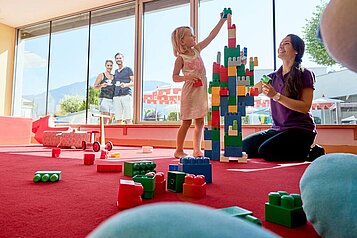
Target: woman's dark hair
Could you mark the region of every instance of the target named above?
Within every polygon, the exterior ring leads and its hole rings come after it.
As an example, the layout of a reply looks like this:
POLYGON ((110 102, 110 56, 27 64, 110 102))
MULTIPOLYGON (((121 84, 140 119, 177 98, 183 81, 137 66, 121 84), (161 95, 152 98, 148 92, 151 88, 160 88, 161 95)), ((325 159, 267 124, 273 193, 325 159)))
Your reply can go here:
POLYGON ((302 58, 304 54, 305 48, 305 44, 303 40, 298 36, 293 34, 290 34, 286 37, 290 37, 292 46, 297 53, 295 57, 295 60, 293 65, 289 73, 288 74, 287 79, 285 84, 284 93, 287 96, 294 99, 298 99, 301 97, 302 87, 303 89, 302 78, 303 69, 301 66, 302 58))

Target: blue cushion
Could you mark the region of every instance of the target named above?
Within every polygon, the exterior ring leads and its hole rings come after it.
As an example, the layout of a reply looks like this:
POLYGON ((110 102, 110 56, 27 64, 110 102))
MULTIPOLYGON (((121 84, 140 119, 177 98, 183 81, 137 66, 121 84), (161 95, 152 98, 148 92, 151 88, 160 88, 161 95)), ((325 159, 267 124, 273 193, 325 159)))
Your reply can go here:
POLYGON ((301 179, 300 184, 301 194, 303 202, 303 208, 306 214, 307 218, 312 224, 320 236, 328 238, 344 238, 357 237, 357 156, 352 154, 328 154, 320 157, 314 161, 306 170, 301 179))
POLYGON ((158 238, 162 237, 179 238, 202 237, 206 238, 221 237, 229 238, 230 237, 259 237, 278 237, 278 236, 254 224, 238 218, 232 217, 220 211, 203 206, 186 203, 178 203, 156 203, 142 206, 124 211, 110 218, 89 234, 88 238, 107 238, 112 237, 139 238, 158 238))

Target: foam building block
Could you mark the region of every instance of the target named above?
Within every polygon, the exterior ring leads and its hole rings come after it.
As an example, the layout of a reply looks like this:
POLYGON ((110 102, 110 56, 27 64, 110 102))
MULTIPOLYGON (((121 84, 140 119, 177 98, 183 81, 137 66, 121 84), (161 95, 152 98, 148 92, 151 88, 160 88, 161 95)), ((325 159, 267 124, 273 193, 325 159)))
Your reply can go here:
POLYGON ((166 191, 166 181, 165 176, 163 172, 157 172, 155 175, 155 188, 154 192, 156 196, 157 195, 164 194, 166 191))
POLYGON ((260 226, 262 226, 262 224, 261 220, 251 215, 254 213, 243 208, 237 206, 233 206, 231 207, 224 208, 218 209, 218 210, 230 215, 231 216, 240 218, 248 221, 260 226))
POLYGON ((33 179, 33 180, 35 183, 40 182, 56 182, 60 180, 61 180, 61 176, 62 172, 60 171, 36 171, 34 176, 33 179))
POLYGON ((60 148, 53 148, 52 151, 52 157, 54 158, 58 158, 60 156, 61 150, 60 148))
POLYGON ((202 175, 198 175, 196 176, 192 174, 189 174, 185 176, 185 179, 183 185, 183 196, 193 198, 201 198, 205 196, 206 194, 206 186, 205 177, 202 175))
POLYGON ((83 158, 84 165, 93 165, 95 160, 95 154, 93 153, 85 153, 84 156, 84 160, 83 158))
POLYGON ((134 182, 133 180, 128 180, 120 179, 119 183, 119 187, 117 205, 118 209, 125 209, 134 207, 142 204, 142 200, 141 196, 144 190, 144 189, 141 183, 134 182))
POLYGON ((210 163, 210 159, 207 157, 197 157, 187 156, 180 159, 180 163, 178 165, 178 171, 196 175, 204 175, 206 183, 212 183, 212 167, 210 163))
POLYGON ((136 175, 144 175, 149 172, 156 172, 154 169, 156 168, 156 164, 154 162, 150 161, 143 161, 135 162, 125 161, 124 164, 124 175, 127 176, 132 177, 136 175))
POLYGON ((167 188, 168 190, 173 192, 180 193, 183 191, 183 185, 186 174, 187 173, 176 171, 170 171, 168 172, 167 181, 167 188))
POLYGON ((282 225, 291 228, 303 225, 307 222, 305 214, 302 207, 302 202, 300 194, 289 194, 284 191, 279 191, 277 192, 270 192, 268 196, 268 201, 265 205, 265 220, 274 223, 282 225))
POLYGON ((97 172, 122 172, 122 165, 120 164, 97 164, 97 172))
POLYGON ((143 199, 151 199, 154 197, 155 183, 155 176, 149 173, 146 175, 136 175, 133 177, 133 181, 136 182, 141 183, 144 189, 142 196, 143 199))

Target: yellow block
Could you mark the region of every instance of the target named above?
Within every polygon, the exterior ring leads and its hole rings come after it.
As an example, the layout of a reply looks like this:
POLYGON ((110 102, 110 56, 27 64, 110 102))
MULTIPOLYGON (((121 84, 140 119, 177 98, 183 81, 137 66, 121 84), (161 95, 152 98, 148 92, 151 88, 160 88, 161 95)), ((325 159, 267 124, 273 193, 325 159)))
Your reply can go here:
POLYGON ((212 103, 212 106, 220 106, 220 96, 219 95, 217 96, 218 95, 213 95, 211 99, 212 103))
POLYGON ((240 96, 245 96, 246 94, 246 87, 243 85, 238 85, 237 88, 237 95, 240 96))
POLYGON ((220 96, 220 87, 212 87, 211 90, 212 88, 211 92, 212 90, 212 96, 216 95, 220 96))
POLYGON ((228 105, 228 112, 232 113, 236 113, 237 111, 237 106, 235 105, 228 105))
POLYGON ((228 76, 236 76, 237 74, 237 70, 236 66, 228 66, 228 76))

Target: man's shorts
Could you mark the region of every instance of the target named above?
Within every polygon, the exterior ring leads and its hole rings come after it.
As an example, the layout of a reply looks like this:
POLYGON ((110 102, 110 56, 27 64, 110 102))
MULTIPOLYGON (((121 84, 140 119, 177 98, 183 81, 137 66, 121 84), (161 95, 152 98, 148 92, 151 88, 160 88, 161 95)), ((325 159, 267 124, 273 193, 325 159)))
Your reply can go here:
POLYGON ((132 96, 130 95, 127 95, 123 96, 118 96, 113 98, 113 106, 115 114, 115 119, 118 120, 132 120, 133 116, 133 107, 132 96))

